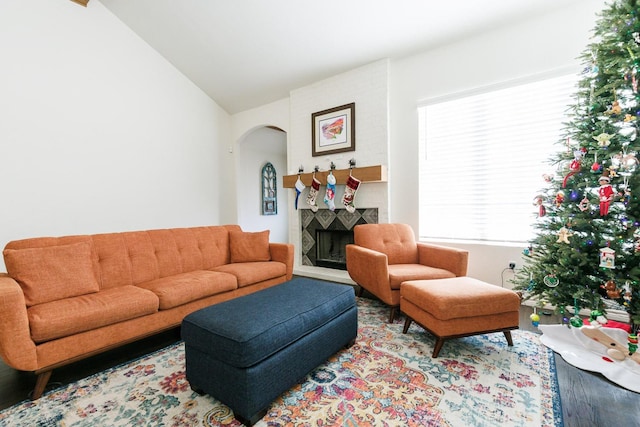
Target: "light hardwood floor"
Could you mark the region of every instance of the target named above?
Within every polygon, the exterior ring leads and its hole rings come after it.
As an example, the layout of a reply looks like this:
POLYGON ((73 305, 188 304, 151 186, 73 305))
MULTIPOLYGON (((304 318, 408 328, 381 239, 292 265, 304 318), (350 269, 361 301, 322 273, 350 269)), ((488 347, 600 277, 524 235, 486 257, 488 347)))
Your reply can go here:
MULTIPOLYGON (((565 427, 608 426, 640 426, 640 394, 629 391, 612 383, 599 374, 582 371, 568 364, 557 355, 555 356, 565 427)), ((136 358, 180 340, 179 329, 175 329, 108 352, 54 371, 51 380, 51 386, 56 387, 72 382, 108 368, 136 358)), ((29 394, 35 384, 35 375, 28 373, 15 371, 0 361, 0 410, 29 398, 29 394)), ((538 331, 531 324, 529 317, 532 312, 532 308, 522 306, 520 313, 520 329, 538 331)), ((561 322, 559 317, 541 315, 541 324, 552 324, 561 322)))

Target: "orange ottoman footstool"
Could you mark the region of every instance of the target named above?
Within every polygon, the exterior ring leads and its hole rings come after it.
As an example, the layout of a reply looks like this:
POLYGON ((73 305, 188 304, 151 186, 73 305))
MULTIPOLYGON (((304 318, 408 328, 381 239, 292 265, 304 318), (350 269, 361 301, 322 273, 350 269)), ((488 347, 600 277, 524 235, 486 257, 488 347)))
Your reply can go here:
POLYGON ((448 339, 493 332, 503 332, 507 340, 509 347, 513 345, 510 331, 518 328, 519 320, 520 297, 513 291, 493 285, 468 277, 456 277, 443 279, 406 281, 401 284, 400 295, 400 309, 406 316, 403 333, 407 332, 413 320, 437 338, 432 357, 436 358, 444 342, 448 339))

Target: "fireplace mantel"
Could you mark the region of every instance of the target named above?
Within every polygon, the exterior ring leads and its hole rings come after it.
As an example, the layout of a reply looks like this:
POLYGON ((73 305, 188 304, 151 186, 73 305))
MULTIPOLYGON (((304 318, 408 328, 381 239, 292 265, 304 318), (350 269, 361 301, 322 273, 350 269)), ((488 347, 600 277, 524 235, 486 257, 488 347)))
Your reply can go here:
MULTIPOLYGON (((387 182, 387 171, 385 166, 381 165, 372 166, 347 169, 334 169, 333 173, 336 179, 336 184, 341 185, 345 185, 350 173, 359 180, 364 183, 369 182, 387 182)), ((299 176, 305 186, 310 186, 314 173, 302 173, 300 174, 283 176, 283 188, 294 188, 296 182, 299 176)), ((328 171, 319 171, 315 173, 316 178, 321 181, 322 185, 326 184, 326 178, 330 172, 328 171)))

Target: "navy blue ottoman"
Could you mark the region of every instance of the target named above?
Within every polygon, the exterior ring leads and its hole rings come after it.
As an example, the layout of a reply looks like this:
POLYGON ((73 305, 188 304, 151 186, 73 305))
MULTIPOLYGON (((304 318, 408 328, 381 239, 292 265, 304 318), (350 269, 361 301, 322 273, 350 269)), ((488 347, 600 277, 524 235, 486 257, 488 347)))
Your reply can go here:
POLYGON ((342 348, 353 344, 357 335, 357 311, 354 290, 351 286, 304 278, 297 278, 277 286, 199 310, 185 317, 182 323, 182 338, 185 344, 186 358, 186 377, 194 391, 208 394, 230 407, 238 421, 250 426, 262 418, 274 400, 301 380, 310 372, 342 348))

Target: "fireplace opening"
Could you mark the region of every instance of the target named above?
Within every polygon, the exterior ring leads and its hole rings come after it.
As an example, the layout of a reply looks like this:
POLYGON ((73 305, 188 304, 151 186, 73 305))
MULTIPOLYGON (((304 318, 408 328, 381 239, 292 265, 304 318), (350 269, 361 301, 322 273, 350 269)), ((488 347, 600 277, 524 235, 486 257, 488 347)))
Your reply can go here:
POLYGON ((322 230, 318 229, 316 232, 316 266, 323 267, 346 270, 346 252, 345 248, 347 244, 354 243, 353 234, 353 230, 322 230))

